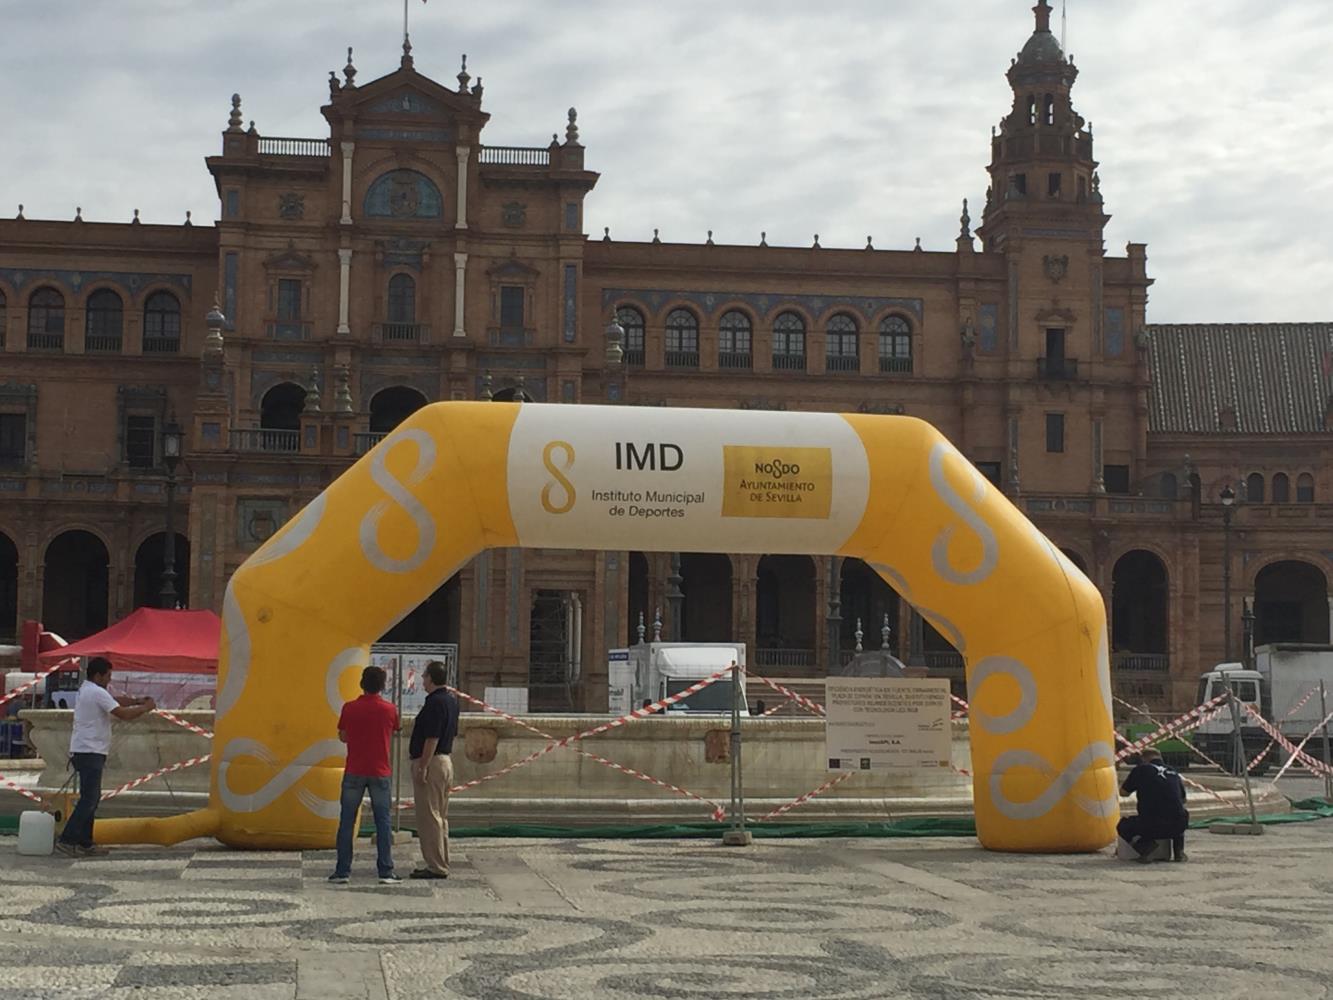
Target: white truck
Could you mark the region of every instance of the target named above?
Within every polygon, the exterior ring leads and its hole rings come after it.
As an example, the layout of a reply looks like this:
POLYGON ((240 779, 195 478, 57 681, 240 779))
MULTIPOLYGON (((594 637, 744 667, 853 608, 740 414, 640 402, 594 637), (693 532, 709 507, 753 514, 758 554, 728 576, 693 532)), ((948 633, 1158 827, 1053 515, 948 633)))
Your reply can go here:
MULTIPOLYGON (((684 690, 736 662, 743 668, 746 664, 744 643, 687 643, 649 642, 626 648, 608 650, 609 711, 618 716, 684 690)), ((680 702, 667 707, 664 714, 678 717, 690 715, 731 713, 732 705, 732 684, 730 676, 725 676, 680 702)), ((741 679, 741 711, 747 714, 743 673, 741 679)))
MULTIPOLYGON (((1254 651, 1254 670, 1235 662, 1219 664, 1200 678, 1198 702, 1204 702, 1226 691, 1230 683, 1240 701, 1257 707, 1258 711, 1296 745, 1323 719, 1327 709, 1321 707, 1320 682, 1324 683, 1326 703, 1333 708, 1333 645, 1274 643, 1257 646, 1254 651)), ((1197 728, 1193 735, 1195 745, 1227 769, 1237 773, 1233 723, 1229 709, 1197 728)), ((1271 742, 1267 733, 1243 713, 1241 730, 1246 757, 1251 760, 1271 742)), ((1325 737, 1321 731, 1306 744, 1306 751, 1317 759, 1323 759, 1325 737)), ((1251 773, 1262 774, 1275 759, 1280 762, 1287 756, 1275 747, 1251 773)))

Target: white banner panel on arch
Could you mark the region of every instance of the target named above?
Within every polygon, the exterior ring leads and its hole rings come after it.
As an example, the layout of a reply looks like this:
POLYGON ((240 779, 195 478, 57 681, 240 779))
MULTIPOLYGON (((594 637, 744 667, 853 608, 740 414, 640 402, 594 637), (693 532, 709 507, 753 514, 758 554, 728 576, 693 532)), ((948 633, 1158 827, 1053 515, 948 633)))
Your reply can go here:
POLYGON ((830 771, 948 769, 951 762, 950 689, 948 679, 829 677, 826 682, 826 752, 830 771))
POLYGON ((527 546, 646 550, 808 553, 835 551, 858 526, 865 512, 869 490, 869 464, 863 444, 846 419, 834 414, 801 414, 799 420, 784 421, 764 412, 686 410, 624 406, 608 421, 606 407, 563 408, 557 434, 541 409, 524 407, 516 420, 508 454, 508 491, 511 513, 520 541, 527 546))

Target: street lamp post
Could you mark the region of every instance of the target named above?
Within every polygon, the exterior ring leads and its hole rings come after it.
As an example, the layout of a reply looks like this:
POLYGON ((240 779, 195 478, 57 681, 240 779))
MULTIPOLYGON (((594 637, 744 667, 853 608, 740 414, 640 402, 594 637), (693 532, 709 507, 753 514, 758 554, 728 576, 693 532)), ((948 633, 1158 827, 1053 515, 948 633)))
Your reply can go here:
POLYGON ((1232 662, 1231 552, 1231 527, 1236 497, 1235 492, 1229 484, 1221 489, 1220 500, 1222 505, 1224 532, 1224 558, 1223 575, 1224 597, 1224 662, 1232 662))
POLYGON ((164 560, 160 598, 161 607, 169 610, 175 608, 177 603, 175 557, 174 505, 176 485, 175 470, 181 458, 181 452, 183 433, 173 414, 164 426, 162 432, 162 458, 167 470, 164 560))

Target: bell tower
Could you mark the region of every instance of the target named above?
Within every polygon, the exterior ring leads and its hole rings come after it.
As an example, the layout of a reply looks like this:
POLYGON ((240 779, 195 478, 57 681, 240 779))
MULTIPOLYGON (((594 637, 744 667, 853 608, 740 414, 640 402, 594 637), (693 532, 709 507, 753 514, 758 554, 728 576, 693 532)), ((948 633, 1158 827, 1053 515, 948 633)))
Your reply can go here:
POLYGON ((1083 233, 1094 227, 1099 237, 1109 217, 1104 216, 1091 129, 1073 108, 1071 91, 1079 72, 1050 30, 1051 9, 1048 0, 1039 0, 1034 10, 1035 30, 1006 73, 1013 92, 1013 107, 992 135, 991 182, 979 232, 987 250, 1003 250, 1008 239, 1040 222, 1078 222, 1083 233))

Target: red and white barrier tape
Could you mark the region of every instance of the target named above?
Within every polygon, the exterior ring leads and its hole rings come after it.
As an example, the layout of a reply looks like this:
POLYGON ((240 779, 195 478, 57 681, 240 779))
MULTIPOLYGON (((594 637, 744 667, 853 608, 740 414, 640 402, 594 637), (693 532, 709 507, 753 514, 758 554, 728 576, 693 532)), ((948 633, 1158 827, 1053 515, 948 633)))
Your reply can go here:
POLYGON ((851 777, 858 772, 852 771, 845 771, 816 788, 800 796, 794 800, 777 808, 753 821, 754 822, 765 822, 776 818, 781 815, 802 805, 851 777))
POLYGON ((0 785, 32 800, 44 805, 45 801, 41 796, 22 786, 0 775, 0 785))
MULTIPOLYGON (((1205 792, 1214 798, 1220 803, 1230 808, 1242 808, 1236 804, 1227 801, 1216 791, 1192 779, 1181 773, 1181 778, 1184 783, 1197 790, 1205 792)), ((1120 733, 1116 731, 1115 738, 1128 748, 1135 746, 1120 733)), ((1200 751, 1200 755, 1210 760, 1200 751)), ((1130 750, 1124 752, 1138 752, 1130 750)), ((1121 759, 1118 754, 1117 760, 1121 759)))
MULTIPOLYGON (((1158 730, 1131 743, 1125 739, 1126 746, 1117 756, 1118 761, 1155 743, 1164 736, 1175 735, 1186 732, 1215 717, 1213 713, 1224 703, 1228 696, 1224 693, 1188 711, 1177 718, 1161 726, 1158 730)), ((1117 702, 1140 714, 1149 714, 1117 697, 1117 702)))
MULTIPOLYGON (((549 750, 565 745, 565 741, 560 741, 525 720, 501 710, 458 689, 448 689, 459 697, 480 707, 485 711, 507 720, 551 742, 548 747, 495 773, 450 789, 451 793, 464 790, 513 770, 522 764, 529 763, 549 750)), ((575 752, 619 772, 688 797, 712 807, 714 818, 725 814, 723 807, 717 803, 690 791, 637 770, 615 762, 577 746, 571 746, 575 752)), ((688 696, 683 692, 678 696, 663 700, 660 704, 667 704, 688 696)), ((642 709, 646 713, 652 709, 642 709)))
MULTIPOLYGON (((1305 706, 1319 689, 1316 687, 1312 687, 1292 708, 1291 707, 1277 723, 1279 727, 1290 719, 1305 706)), ((1253 772, 1259 764, 1263 761, 1276 745, 1276 741, 1270 739, 1268 745, 1247 765, 1247 772, 1253 772)), ((1285 765, 1278 777, 1287 769, 1285 765)), ((1272 780, 1277 781, 1276 777, 1272 780)))
POLYGON ((206 738, 213 739, 214 733, 178 716, 164 709, 156 709, 151 713, 167 721, 206 738))
POLYGON ((33 678, 13 690, 0 695, 0 706, 4 705, 44 680, 47 677, 61 669, 66 661, 62 661, 54 666, 36 674, 33 678))
POLYGON ((759 681, 783 695, 790 701, 794 702, 816 715, 822 716, 826 714, 825 707, 821 704, 810 699, 770 679, 757 674, 753 674, 746 670, 747 676, 759 681))
POLYGON ((211 759, 211 754, 206 754, 173 764, 137 778, 114 789, 105 791, 101 794, 100 801, 105 801, 131 790, 159 777, 207 762, 211 759))
MULTIPOLYGON (((1290 742, 1283 737, 1279 744, 1289 751, 1289 758, 1272 780, 1276 783, 1294 763, 1299 762, 1314 773, 1326 776, 1333 775, 1333 769, 1303 752, 1307 742, 1333 719, 1333 711, 1313 728, 1301 741, 1299 745, 1293 747, 1290 742)), ((1275 729, 1271 730, 1266 722, 1261 722, 1261 726, 1272 735, 1275 729)), ((1251 710, 1250 714, 1256 718, 1260 717, 1251 710)))

